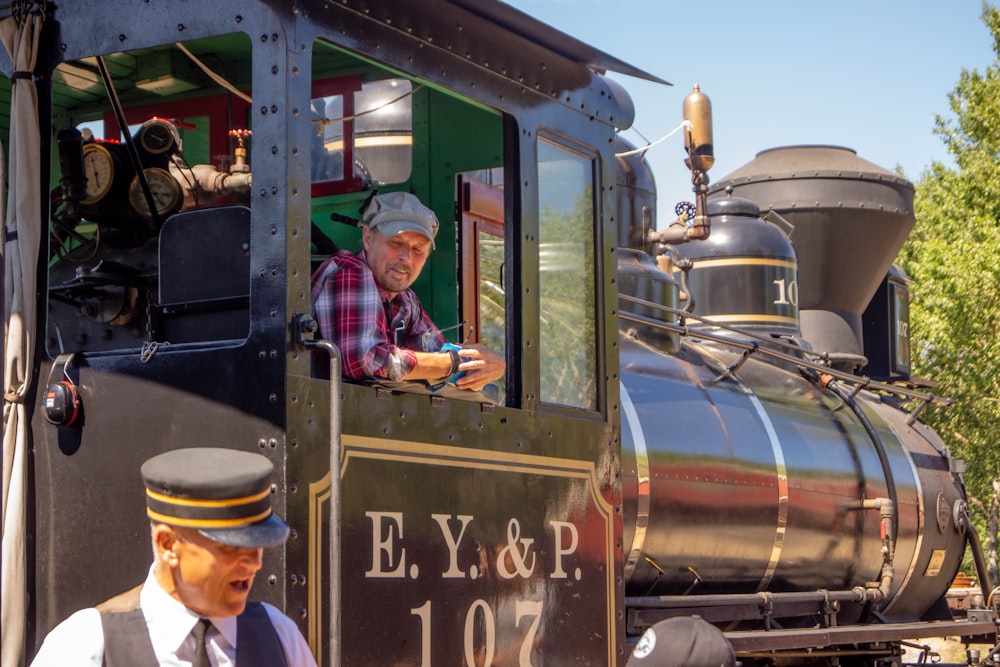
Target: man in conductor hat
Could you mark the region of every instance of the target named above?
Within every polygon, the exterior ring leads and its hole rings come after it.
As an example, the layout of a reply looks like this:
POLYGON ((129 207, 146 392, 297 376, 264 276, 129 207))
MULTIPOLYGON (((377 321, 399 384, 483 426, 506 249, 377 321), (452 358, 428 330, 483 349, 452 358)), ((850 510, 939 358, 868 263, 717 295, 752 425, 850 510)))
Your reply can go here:
POLYGON ((235 450, 205 447, 170 451, 147 460, 142 467, 154 560, 144 584, 92 608, 78 611, 50 632, 34 660, 32 666, 105 665, 112 667, 147 665, 266 667, 315 667, 316 663, 296 625, 273 605, 248 600, 251 585, 262 564, 263 548, 284 543, 290 529, 271 509, 270 479, 274 465, 263 455, 235 450))

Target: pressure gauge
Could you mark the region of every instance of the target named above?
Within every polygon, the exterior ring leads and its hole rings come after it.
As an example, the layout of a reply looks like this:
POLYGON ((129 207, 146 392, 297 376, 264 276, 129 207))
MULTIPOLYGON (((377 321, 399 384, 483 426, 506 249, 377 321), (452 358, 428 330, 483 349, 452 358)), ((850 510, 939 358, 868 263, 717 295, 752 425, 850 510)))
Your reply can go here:
POLYGON ((85 198, 80 203, 85 204, 93 204, 104 198, 108 193, 114 180, 115 170, 115 164, 113 156, 105 146, 97 143, 88 143, 83 146, 82 150, 84 169, 86 180, 85 198))
MULTIPOLYGON (((183 199, 181 189, 175 178, 166 170, 158 167, 152 167, 143 169, 157 212, 160 216, 172 214, 180 209, 183 199)), ((128 193, 130 204, 137 213, 147 220, 153 220, 138 175, 131 182, 128 193)))
POLYGON ((179 143, 179 136, 175 125, 163 119, 153 118, 142 124, 138 132, 139 144, 149 153, 156 155, 167 153, 177 148, 179 143))

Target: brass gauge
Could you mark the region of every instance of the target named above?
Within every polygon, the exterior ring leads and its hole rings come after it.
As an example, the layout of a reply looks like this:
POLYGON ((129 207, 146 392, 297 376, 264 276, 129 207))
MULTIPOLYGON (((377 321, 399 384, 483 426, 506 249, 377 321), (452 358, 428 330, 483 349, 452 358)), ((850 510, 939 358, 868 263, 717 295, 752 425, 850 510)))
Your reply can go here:
POLYGON ((104 198, 108 193, 112 185, 115 174, 115 164, 113 156, 106 147, 98 143, 88 143, 83 146, 82 150, 84 169, 84 174, 86 178, 86 196, 80 203, 85 204, 93 204, 104 198))
POLYGON ((150 154, 157 155, 170 152, 178 147, 179 141, 179 136, 175 125, 163 119, 153 118, 144 122, 138 132, 139 144, 150 154))
MULTIPOLYGON (((157 212, 160 216, 172 214, 180 209, 183 199, 181 189, 175 178, 166 170, 158 167, 152 167, 143 169, 157 212)), ((153 220, 138 177, 136 175, 130 184, 128 194, 130 204, 137 213, 147 220, 153 220)))

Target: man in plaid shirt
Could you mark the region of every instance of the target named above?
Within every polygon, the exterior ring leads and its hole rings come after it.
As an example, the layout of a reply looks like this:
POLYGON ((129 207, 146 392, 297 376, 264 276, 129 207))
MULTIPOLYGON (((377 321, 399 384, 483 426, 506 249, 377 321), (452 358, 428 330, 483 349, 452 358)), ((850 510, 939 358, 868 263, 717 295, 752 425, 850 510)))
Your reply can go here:
POLYGON ((373 197, 363 216, 362 249, 358 252, 339 251, 320 266, 312 276, 312 302, 321 337, 335 343, 341 351, 343 376, 350 379, 375 377, 391 380, 425 380, 436 383, 459 372, 465 372, 455 383, 461 389, 480 390, 503 375, 506 363, 498 354, 481 345, 465 345, 458 349, 440 351, 447 340, 429 318, 410 286, 419 275, 432 249, 439 224, 434 213, 408 192, 395 192, 373 197))

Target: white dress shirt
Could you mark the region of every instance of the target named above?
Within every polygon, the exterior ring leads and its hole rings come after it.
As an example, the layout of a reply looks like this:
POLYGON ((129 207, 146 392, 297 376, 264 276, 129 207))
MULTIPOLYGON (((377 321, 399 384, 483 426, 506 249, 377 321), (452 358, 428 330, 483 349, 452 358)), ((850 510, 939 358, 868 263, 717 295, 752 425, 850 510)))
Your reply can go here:
MULTIPOLYGON (((157 583, 151 567, 140 593, 140 607, 143 613, 155 655, 161 667, 190 667, 194 649, 194 641, 191 632, 199 617, 165 592, 157 583)), ((30 667, 101 667, 104 649, 104 637, 99 611, 95 608, 88 608, 76 612, 57 626, 48 634, 30 667)), ((279 639, 290 667, 315 667, 316 663, 295 623, 272 605, 264 603, 265 609, 279 639)), ((237 620, 235 616, 210 619, 212 623, 205 637, 210 663, 215 667, 235 667, 237 635, 237 620)))

